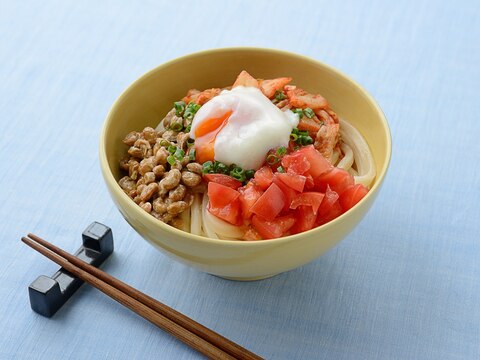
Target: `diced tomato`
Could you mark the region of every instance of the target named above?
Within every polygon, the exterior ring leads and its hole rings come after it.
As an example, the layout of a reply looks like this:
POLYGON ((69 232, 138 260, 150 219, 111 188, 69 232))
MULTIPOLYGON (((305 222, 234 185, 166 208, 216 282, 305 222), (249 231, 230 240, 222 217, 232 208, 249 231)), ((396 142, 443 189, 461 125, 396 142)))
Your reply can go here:
POLYGON ((219 218, 234 225, 241 225, 242 223, 240 216, 240 203, 238 198, 224 206, 213 206, 210 200, 208 207, 208 211, 219 218))
POLYGON ((245 187, 239 188, 240 196, 239 196, 241 207, 243 219, 249 219, 252 215, 251 209, 255 202, 262 196, 263 192, 259 187, 255 185, 250 181, 245 187))
POLYGON ((271 184, 273 179, 273 172, 271 168, 267 166, 263 166, 255 172, 254 176, 255 182, 255 184, 261 188, 262 190, 266 190, 271 184))
POLYGON ((295 209, 300 206, 310 206, 312 209, 314 214, 317 215, 318 210, 320 206, 325 195, 321 193, 317 192, 303 192, 305 193, 298 194, 293 200, 290 205, 290 209, 295 209))
POLYGON ((318 216, 321 217, 328 213, 335 203, 337 203, 339 198, 339 195, 328 186, 327 187, 327 188, 322 201, 318 210, 318 216))
POLYGON ((291 215, 282 216, 270 221, 263 218, 255 214, 252 218, 252 225, 257 232, 265 239, 269 239, 278 238, 286 234, 289 229, 295 224, 295 218, 293 214, 289 214, 291 215))
POLYGON ((320 212, 315 223, 315 226, 319 226, 329 222, 330 221, 341 215, 343 212, 342 208, 338 201, 335 201, 331 207, 330 208, 328 212, 322 215, 321 216, 320 212))
POLYGON ((243 240, 253 241, 258 240, 262 240, 262 236, 253 228, 250 225, 247 230, 243 236, 243 240))
POLYGON ((358 203, 368 192, 368 189, 364 185, 360 184, 356 184, 343 191, 340 197, 339 202, 344 212, 348 210, 358 203))
POLYGON ((302 175, 296 175, 298 174, 287 172, 289 173, 277 173, 276 176, 288 186, 297 191, 302 192, 304 188, 306 180, 306 177, 302 175))
POLYGON ((313 178, 310 174, 306 174, 306 178, 305 187, 304 189, 306 190, 310 190, 314 189, 315 185, 313 178))
POLYGON ((213 207, 223 207, 236 200, 237 200, 240 195, 240 193, 230 187, 214 182, 209 182, 208 187, 208 194, 209 200, 213 207))
POLYGON ((283 210, 284 214, 290 212, 290 205, 292 201, 296 196, 298 194, 295 190, 288 186, 281 180, 279 179, 278 174, 280 173, 275 173, 273 180, 274 185, 275 184, 281 189, 285 196, 285 204, 283 210))
POLYGON ((208 183, 212 182, 220 184, 231 188, 236 190, 237 189, 242 186, 242 183, 234 178, 230 176, 222 174, 204 174, 203 177, 208 183))
POLYGON ((281 163, 285 170, 289 172, 293 172, 301 175, 305 174, 310 168, 310 164, 304 154, 299 152, 293 152, 293 153, 283 156, 281 163))
POLYGON ((291 229, 291 233, 294 234, 306 231, 311 229, 315 226, 315 222, 317 217, 313 210, 311 206, 300 205, 294 212, 295 216, 295 224, 291 229))
POLYGON ((276 184, 272 183, 269 187, 260 197, 251 208, 251 212, 262 217, 267 220, 271 221, 281 212, 285 205, 286 201, 285 195, 282 191, 276 184))
POLYGON ((309 173, 311 174, 314 179, 333 168, 330 162, 325 158, 315 149, 313 145, 309 145, 301 148, 297 151, 305 156, 310 165, 309 173))
POLYGON ((329 185, 331 189, 341 195, 343 191, 350 187, 354 185, 354 178, 346 171, 342 169, 334 167, 329 171, 320 175, 318 178, 314 178, 316 190, 322 192, 326 191, 327 185, 329 185))

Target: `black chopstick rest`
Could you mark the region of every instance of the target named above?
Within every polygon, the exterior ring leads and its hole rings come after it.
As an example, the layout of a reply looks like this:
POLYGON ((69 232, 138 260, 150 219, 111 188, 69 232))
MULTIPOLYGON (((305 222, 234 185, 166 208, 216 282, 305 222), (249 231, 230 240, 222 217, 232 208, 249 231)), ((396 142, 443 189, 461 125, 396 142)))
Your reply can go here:
MULTIPOLYGON (((63 268, 62 268, 51 277, 42 275, 32 282, 28 288, 29 292, 30 302, 32 310, 46 317, 52 317, 84 282, 75 277, 63 268)), ((85 230, 82 234, 83 245, 73 254, 87 263, 96 267, 100 266, 114 250, 113 236, 112 231, 109 227, 97 222, 93 222, 85 230)))

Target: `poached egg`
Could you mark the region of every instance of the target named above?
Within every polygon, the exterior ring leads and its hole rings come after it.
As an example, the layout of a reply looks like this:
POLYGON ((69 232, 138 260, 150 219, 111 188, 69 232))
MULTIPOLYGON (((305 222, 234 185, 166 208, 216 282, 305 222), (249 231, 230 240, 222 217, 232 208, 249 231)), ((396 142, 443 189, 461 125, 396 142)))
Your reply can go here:
POLYGON ((268 150, 283 146, 287 147, 292 129, 298 125, 299 117, 290 110, 282 111, 271 102, 258 88, 239 86, 229 90, 225 90, 202 106, 195 115, 191 127, 190 136, 195 139, 196 159, 200 163, 217 160, 228 165, 235 164, 245 169, 259 169, 265 161, 268 150))

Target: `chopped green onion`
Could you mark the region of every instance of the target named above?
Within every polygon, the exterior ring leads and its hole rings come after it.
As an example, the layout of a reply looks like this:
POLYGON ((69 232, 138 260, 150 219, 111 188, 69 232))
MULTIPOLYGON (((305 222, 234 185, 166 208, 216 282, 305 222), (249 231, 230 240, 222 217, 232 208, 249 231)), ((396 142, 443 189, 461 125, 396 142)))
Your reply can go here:
POLYGON ((160 146, 167 147, 170 145, 170 142, 164 139, 160 141, 160 146))
POLYGON ((279 160, 279 159, 276 155, 272 154, 271 154, 267 156, 266 161, 269 165, 272 165, 278 162, 279 160))
POLYGON ((251 169, 250 170, 246 170, 245 173, 246 179, 248 180, 254 177, 255 171, 256 170, 251 169))
POLYGON ((176 132, 180 132, 183 128, 183 125, 182 124, 178 122, 175 122, 170 125, 169 129, 176 132))
POLYGON ((286 154, 286 148, 282 146, 283 147, 279 147, 276 152, 276 153, 278 156, 282 156, 286 154))
POLYGON ((185 151, 183 149, 177 148, 174 154, 174 157, 178 159, 179 160, 183 160, 185 153, 185 151))
POLYGON ((167 147, 169 148, 168 149, 169 153, 174 154, 176 152, 177 148, 175 146, 171 145, 167 147))
POLYGON ((168 163, 172 166, 176 164, 175 163, 176 161, 174 156, 173 155, 169 155, 167 158, 168 163))
POLYGON ((196 150, 194 149, 190 149, 189 154, 189 159, 190 161, 194 161, 196 157, 196 150))
POLYGON ((244 174, 233 173, 232 175, 232 172, 230 176, 240 181, 240 182, 244 182, 245 181, 245 177, 244 174))
POLYGON ((187 133, 191 131, 191 124, 188 124, 185 129, 185 133, 186 131, 187 133))
POLYGON ((202 171, 204 174, 213 172, 213 165, 212 161, 206 161, 202 166, 202 171))
POLYGON ((296 142, 298 138, 298 135, 292 132, 290 135, 290 140, 292 140, 292 141, 296 142))
POLYGON ((315 115, 314 111, 310 108, 306 107, 308 108, 303 109, 303 114, 309 118, 313 118, 314 115, 315 117, 315 115))
POLYGON ((281 173, 285 173, 285 171, 283 167, 281 166, 280 165, 277 169, 277 171, 281 173))
POLYGON ((298 115, 300 119, 303 117, 303 110, 300 108, 295 108, 297 109, 293 109, 292 112, 298 115))
POLYGON ((178 102, 174 102, 174 107, 176 112, 176 116, 180 116, 179 117, 183 115, 186 106, 185 102, 181 101, 176 101, 178 102))
POLYGON ((304 141, 304 145, 308 145, 313 144, 313 140, 310 136, 306 136, 308 137, 305 137, 304 141))
POLYGON ((192 120, 197 111, 201 108, 201 105, 196 104, 192 102, 186 106, 186 107, 183 115, 184 119, 192 120))
POLYGON ((279 101, 280 101, 286 98, 286 96, 284 92, 282 91, 276 91, 274 95, 275 99, 279 101))
POLYGON ((217 164, 215 168, 215 170, 219 173, 223 174, 227 174, 229 169, 228 170, 228 166, 223 163, 219 162, 217 162, 217 164))
POLYGON ((195 140, 191 138, 189 138, 186 143, 187 143, 187 147, 190 148, 193 146, 194 146, 195 140))
POLYGON ((245 170, 244 170, 240 167, 236 166, 229 172, 230 176, 242 182, 246 181, 245 180, 245 170))

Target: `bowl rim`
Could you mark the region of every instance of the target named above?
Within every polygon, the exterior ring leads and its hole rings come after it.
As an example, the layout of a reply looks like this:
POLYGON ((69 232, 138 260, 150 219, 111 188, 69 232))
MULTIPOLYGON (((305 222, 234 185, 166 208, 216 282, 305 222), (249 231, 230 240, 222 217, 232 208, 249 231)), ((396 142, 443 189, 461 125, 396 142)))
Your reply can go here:
POLYGON ((99 146, 100 166, 103 176, 109 190, 114 192, 116 197, 120 196, 133 211, 136 217, 142 218, 153 226, 163 226, 165 230, 181 237, 188 237, 196 241, 218 246, 219 242, 223 245, 245 247, 259 247, 274 243, 279 245, 285 243, 298 240, 307 235, 311 235, 316 231, 329 228, 341 221, 354 209, 376 193, 383 182, 391 161, 392 144, 391 133, 385 114, 376 101, 365 88, 343 72, 323 62, 308 56, 280 49, 259 47, 240 46, 209 49, 190 53, 173 59, 163 63, 146 72, 125 88, 111 106, 107 114, 102 127, 99 146), (107 132, 112 124, 112 116, 116 109, 131 90, 156 72, 174 64, 195 57, 206 56, 223 52, 259 52, 282 55, 317 64, 336 76, 343 77, 365 96, 377 112, 386 132, 386 160, 382 168, 378 169, 374 184, 365 197, 353 208, 327 223, 304 232, 279 238, 256 241, 250 241, 215 239, 186 232, 164 223, 150 215, 134 203, 121 189, 114 177, 107 160, 105 139, 107 132))

